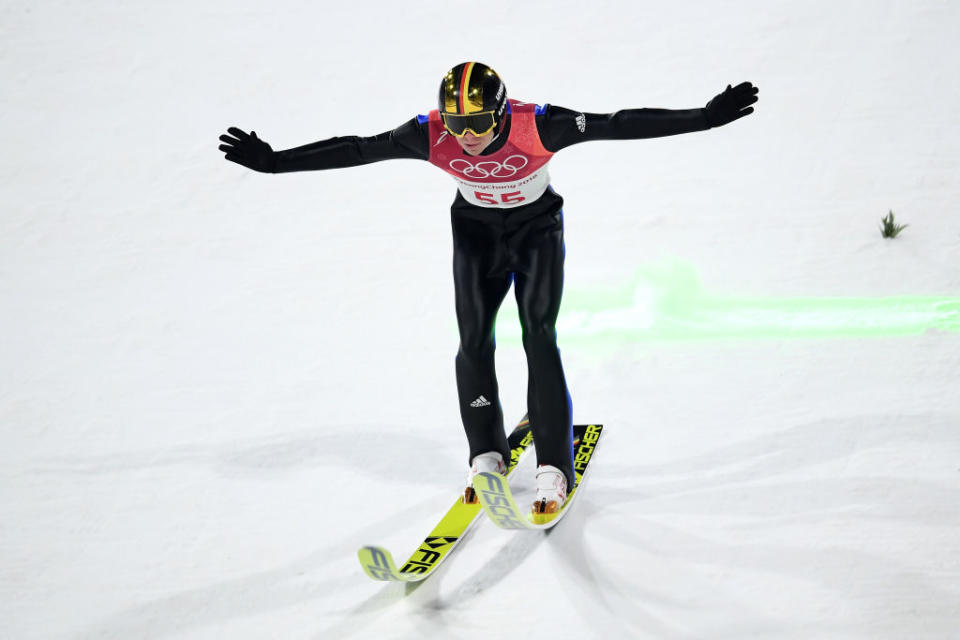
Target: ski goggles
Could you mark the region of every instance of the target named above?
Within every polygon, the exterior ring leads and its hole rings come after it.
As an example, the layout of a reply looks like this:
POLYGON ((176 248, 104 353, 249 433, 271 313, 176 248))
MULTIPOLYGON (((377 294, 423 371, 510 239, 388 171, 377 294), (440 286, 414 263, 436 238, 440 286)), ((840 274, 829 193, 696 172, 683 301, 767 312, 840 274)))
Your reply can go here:
POLYGON ((464 136, 467 131, 478 137, 483 136, 489 133, 495 128, 496 124, 493 111, 482 112, 466 115, 443 113, 441 114, 445 128, 452 135, 459 138, 464 136))

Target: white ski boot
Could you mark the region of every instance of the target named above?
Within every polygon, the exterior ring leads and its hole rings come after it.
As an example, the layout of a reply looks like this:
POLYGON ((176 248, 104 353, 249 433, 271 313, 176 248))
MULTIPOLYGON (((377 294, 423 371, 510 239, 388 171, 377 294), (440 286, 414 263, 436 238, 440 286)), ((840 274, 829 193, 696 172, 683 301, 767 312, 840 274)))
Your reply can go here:
POLYGON ((464 492, 463 501, 469 504, 475 504, 479 502, 472 484, 474 477, 482 472, 498 473, 502 475, 506 473, 506 465, 502 455, 498 452, 487 452, 478 455, 473 458, 467 480, 467 485, 464 492))
POLYGON ((559 469, 550 465, 540 465, 537 470, 536 483, 536 497, 532 509, 534 515, 543 514, 553 514, 559 512, 567 498, 567 482, 565 474, 559 469))

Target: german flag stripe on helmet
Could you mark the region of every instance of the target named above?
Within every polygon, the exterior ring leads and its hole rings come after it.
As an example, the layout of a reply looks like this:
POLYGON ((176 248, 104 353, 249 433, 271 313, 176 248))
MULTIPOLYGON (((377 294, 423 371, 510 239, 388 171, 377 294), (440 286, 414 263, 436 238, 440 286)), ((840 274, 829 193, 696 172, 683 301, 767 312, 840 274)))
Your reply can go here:
POLYGON ((467 98, 469 91, 469 82, 475 63, 471 62, 464 66, 464 69, 460 81, 458 100, 458 113, 463 114, 467 114, 468 103, 467 98))
POLYGON ((480 62, 464 62, 449 70, 441 84, 439 99, 441 111, 449 114, 472 115, 494 110, 502 103, 503 91, 502 82, 493 70, 480 62))

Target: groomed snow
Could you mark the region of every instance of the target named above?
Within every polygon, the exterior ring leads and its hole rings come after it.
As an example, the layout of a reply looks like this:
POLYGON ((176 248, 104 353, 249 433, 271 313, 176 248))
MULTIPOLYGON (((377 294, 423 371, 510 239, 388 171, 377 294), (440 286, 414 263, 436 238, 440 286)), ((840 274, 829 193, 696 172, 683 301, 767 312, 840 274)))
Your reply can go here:
MULTIPOLYGON (((960 625, 960 267, 959 8, 944 1, 387 3, 229 2, 13 2, 0 5, 0 508, 0 639, 494 638, 929 639, 956 639, 960 625), (216 139, 230 125, 254 130, 278 149, 339 135, 376 135, 432 108, 441 74, 466 58, 483 60, 501 72, 513 97, 596 112, 632 107, 698 108, 728 84, 750 79, 761 88, 756 114, 721 129, 659 140, 594 143, 565 149, 551 163, 554 187, 566 197, 567 299, 573 304, 599 289, 656 291, 654 274, 684 272, 712 297, 731 300, 874 300, 921 296, 941 300, 946 326, 873 335, 796 336, 787 324, 772 335, 560 337, 576 421, 607 425, 589 482, 570 516, 548 535, 504 532, 484 521, 436 576, 415 588, 369 581, 355 559, 360 544, 385 544, 402 562, 452 500, 467 469, 453 376, 455 346, 448 207, 454 183, 426 162, 390 162, 354 169, 276 176, 258 174, 224 161, 216 139), (894 241, 880 238, 878 222, 891 208, 908 228, 894 241)), ((526 410, 526 372, 522 349, 506 328, 497 356, 504 410, 511 421, 526 410)), ((634 317, 648 319, 656 299, 637 294, 634 317)), ((526 463, 516 490, 529 492, 533 463, 526 463)))

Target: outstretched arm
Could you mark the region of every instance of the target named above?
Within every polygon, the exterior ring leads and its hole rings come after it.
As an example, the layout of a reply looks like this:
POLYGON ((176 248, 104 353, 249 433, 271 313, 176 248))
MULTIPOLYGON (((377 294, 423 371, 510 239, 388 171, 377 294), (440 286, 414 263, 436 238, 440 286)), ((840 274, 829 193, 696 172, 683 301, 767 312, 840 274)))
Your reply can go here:
POLYGON ((389 159, 427 159, 429 154, 427 129, 415 118, 392 130, 372 137, 361 137, 355 136, 337 137, 282 151, 274 151, 269 144, 257 137, 256 132, 247 133, 236 127, 228 128, 228 135, 221 135, 219 149, 225 153, 225 159, 257 171, 275 173, 351 167, 389 159))
POLYGON ((726 124, 754 112, 752 105, 757 102, 758 89, 749 82, 745 82, 735 87, 728 86, 726 90, 712 99, 704 108, 681 110, 656 109, 652 108, 627 109, 608 114, 582 113, 555 106, 548 106, 545 113, 537 118, 539 132, 546 148, 554 152, 571 145, 586 141, 652 138, 701 131, 726 124))

